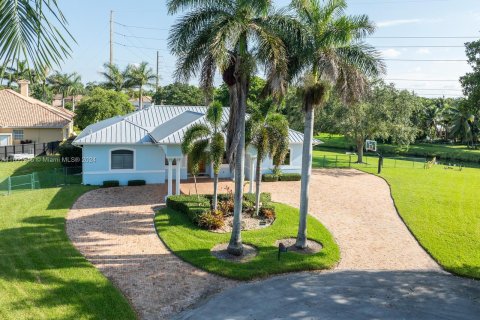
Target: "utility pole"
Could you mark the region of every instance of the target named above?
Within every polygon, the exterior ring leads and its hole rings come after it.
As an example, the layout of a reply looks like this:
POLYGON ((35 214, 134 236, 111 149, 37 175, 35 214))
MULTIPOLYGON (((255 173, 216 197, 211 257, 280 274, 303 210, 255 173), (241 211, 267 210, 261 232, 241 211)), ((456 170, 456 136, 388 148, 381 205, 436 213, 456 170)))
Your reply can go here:
POLYGON ((159 51, 157 51, 157 57, 156 74, 156 91, 158 91, 159 85, 159 79, 160 77, 159 72, 160 58, 159 51))
POLYGON ((113 15, 113 10, 111 10, 110 13, 110 61, 110 65, 113 65, 113 22, 114 24, 113 15))

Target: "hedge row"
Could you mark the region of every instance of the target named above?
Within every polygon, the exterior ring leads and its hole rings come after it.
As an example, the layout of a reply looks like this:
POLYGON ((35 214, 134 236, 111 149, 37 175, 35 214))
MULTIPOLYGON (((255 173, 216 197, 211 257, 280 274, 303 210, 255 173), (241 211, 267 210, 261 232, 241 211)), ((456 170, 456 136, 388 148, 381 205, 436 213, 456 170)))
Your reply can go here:
POLYGON ((286 173, 278 175, 270 174, 263 174, 262 177, 262 181, 267 182, 287 181, 300 181, 301 179, 301 175, 296 173, 286 173))
MULTIPOLYGON (((118 187, 120 184, 118 180, 105 180, 107 181, 103 181, 102 188, 114 187, 118 187)), ((146 184, 146 181, 144 180, 129 180, 128 182, 128 186, 141 186, 146 184)))
POLYGON ((206 197, 202 196, 190 195, 172 195, 167 198, 167 207, 173 210, 178 211, 184 213, 195 223, 197 223, 198 218, 201 214, 210 210, 210 200, 206 197))

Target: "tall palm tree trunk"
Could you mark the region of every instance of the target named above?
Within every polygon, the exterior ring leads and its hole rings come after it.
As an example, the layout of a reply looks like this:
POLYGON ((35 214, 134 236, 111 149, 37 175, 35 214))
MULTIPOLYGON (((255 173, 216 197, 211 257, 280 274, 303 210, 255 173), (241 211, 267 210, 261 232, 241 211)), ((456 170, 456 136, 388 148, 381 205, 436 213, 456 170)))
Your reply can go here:
POLYGON ((140 86, 139 93, 139 110, 142 110, 143 108, 143 90, 142 86, 140 86))
POLYGON ((214 173, 214 186, 213 201, 212 199, 213 205, 213 210, 215 211, 217 210, 218 196, 218 173, 214 173))
POLYGON ((312 146, 314 118, 314 109, 311 104, 307 109, 305 116, 304 138, 303 147, 302 159, 301 182, 300 208, 299 227, 295 246, 298 248, 303 249, 307 247, 307 220, 309 196, 309 185, 312 168, 312 154, 313 150, 312 146))
POLYGON ((260 205, 260 199, 261 191, 260 193, 261 181, 261 166, 262 160, 259 154, 257 155, 256 172, 255 170, 256 185, 256 200, 255 215, 257 216, 259 215, 260 205))
MULTIPOLYGON (((230 105, 229 122, 228 130, 227 135, 227 159, 229 164, 233 163, 234 159, 234 155, 236 151, 238 144, 239 138, 237 126, 238 124, 238 117, 239 109, 238 105, 239 101, 238 92, 238 83, 228 87, 229 91, 229 101, 230 105)), ((233 170, 233 165, 229 167, 233 170)))
POLYGON ((239 95, 238 112, 237 123, 239 135, 239 141, 236 149, 235 160, 235 184, 234 207, 234 214, 232 235, 227 249, 228 253, 238 256, 243 255, 243 247, 241 235, 241 221, 243 192, 244 174, 245 156, 245 119, 247 96, 247 76, 242 72, 241 72, 238 91, 239 95))

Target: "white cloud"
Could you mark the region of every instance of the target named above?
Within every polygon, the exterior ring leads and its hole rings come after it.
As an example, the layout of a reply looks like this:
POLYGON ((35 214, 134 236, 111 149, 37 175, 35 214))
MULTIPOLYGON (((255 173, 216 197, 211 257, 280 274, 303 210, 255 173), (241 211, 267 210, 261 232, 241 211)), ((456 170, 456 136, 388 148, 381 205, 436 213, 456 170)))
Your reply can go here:
POLYGON ((421 48, 417 50, 416 53, 418 54, 427 55, 425 54, 429 54, 432 52, 427 48, 421 48))
POLYGON ((388 27, 402 25, 409 24, 413 24, 418 23, 422 21, 421 19, 399 19, 395 20, 389 20, 381 21, 376 23, 378 27, 388 27))
POLYGON ((382 56, 386 58, 393 58, 397 57, 401 55, 401 52, 395 49, 391 48, 390 49, 382 50, 381 51, 382 56))

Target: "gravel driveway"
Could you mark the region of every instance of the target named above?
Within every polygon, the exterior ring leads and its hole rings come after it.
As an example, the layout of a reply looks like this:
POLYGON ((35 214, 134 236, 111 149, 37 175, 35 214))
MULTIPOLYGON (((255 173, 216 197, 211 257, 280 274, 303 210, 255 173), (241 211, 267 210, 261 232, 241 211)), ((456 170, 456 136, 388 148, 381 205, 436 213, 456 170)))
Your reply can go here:
POLYGON ((71 240, 81 253, 118 287, 129 300, 141 319, 166 319, 197 302, 234 285, 235 281, 216 276, 195 268, 179 259, 168 250, 157 236, 153 225, 154 209, 161 206, 166 193, 165 186, 142 186, 140 187, 124 187, 92 190, 79 198, 67 216, 67 232, 71 240))
MULTIPOLYGON (((337 268, 339 270, 440 270, 437 264, 420 246, 399 217, 393 203, 388 184, 382 179, 370 174, 351 169, 314 169, 312 173, 310 188, 310 200, 309 207, 310 213, 318 219, 331 231, 340 247, 341 251, 341 260, 337 268)), ((272 201, 285 203, 299 208, 300 190, 300 182, 277 182, 275 183, 262 183, 261 190, 272 194, 272 201)), ((211 182, 200 179, 197 186, 199 193, 212 193, 213 188, 211 182)), ((196 192, 192 183, 182 185, 182 191, 188 194, 196 192)), ((229 181, 221 181, 219 192, 225 192, 225 187, 233 188, 233 183, 229 181)), ((249 190, 247 185, 244 190, 249 190)))
MULTIPOLYGON (((154 208, 161 206, 166 192, 166 186, 145 186, 98 189, 87 193, 78 199, 67 216, 67 234, 81 253, 115 283, 131 302, 141 319, 161 319, 168 318, 208 298, 219 291, 236 286, 237 282, 206 273, 189 265, 170 253, 158 237, 153 226, 154 208)), ((437 264, 424 252, 399 218, 391 199, 388 185, 380 178, 354 170, 314 170, 311 183, 310 212, 330 229, 340 246, 342 258, 337 270, 368 270, 381 271, 406 270, 439 271, 437 264)), ((273 200, 298 207, 300 182, 263 183, 262 191, 272 192, 273 200)), ((212 192, 211 181, 199 179, 198 187, 200 193, 212 192)), ((193 183, 184 183, 181 188, 184 193, 194 193, 193 183)), ((221 187, 233 187, 233 183, 222 181, 221 187)), ((257 282, 260 292, 262 282, 257 282)))

